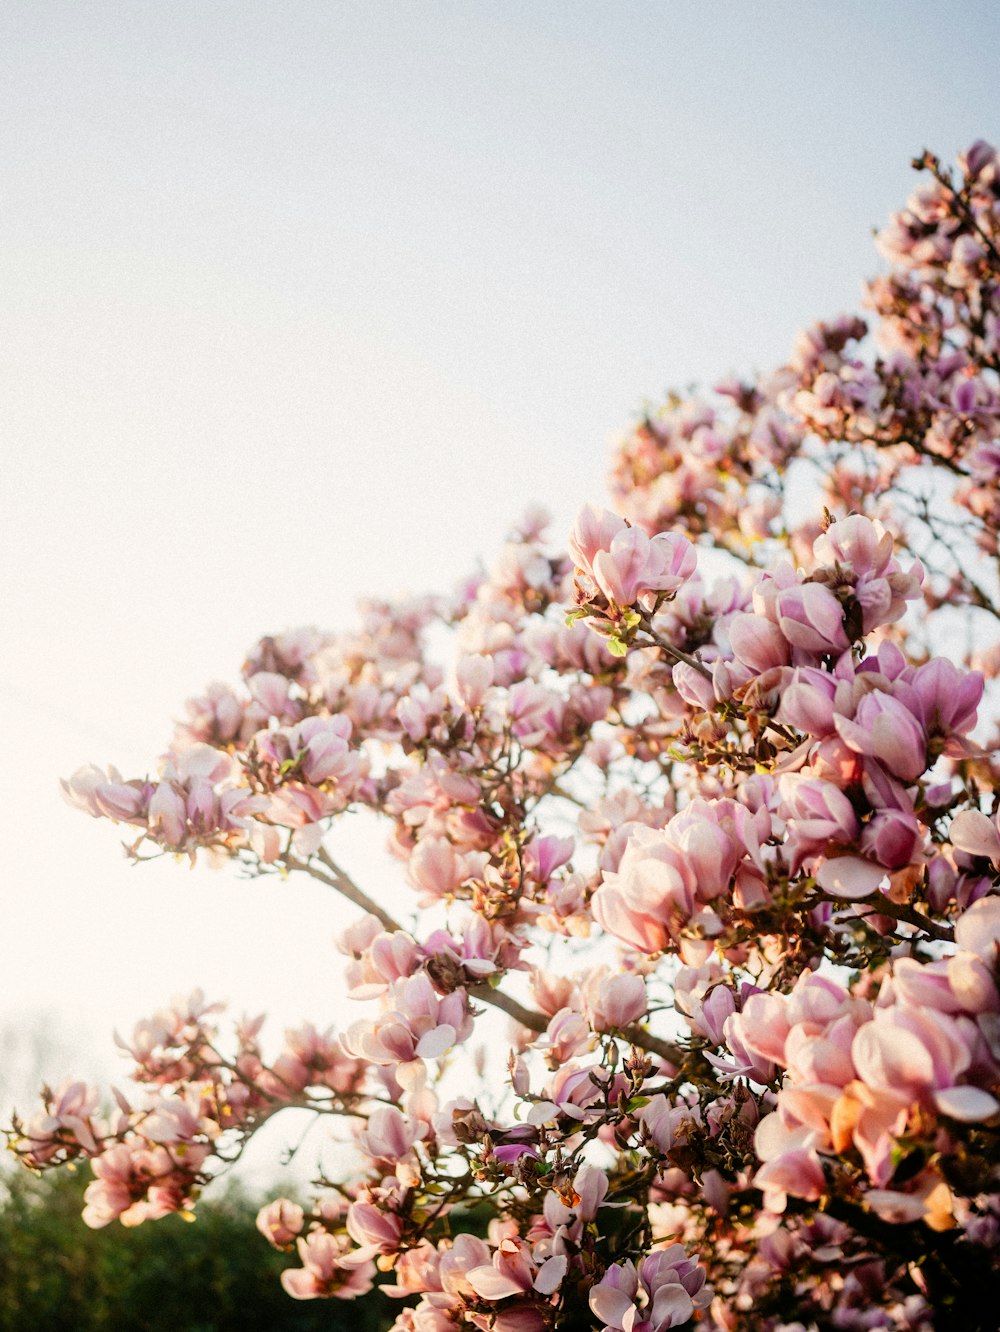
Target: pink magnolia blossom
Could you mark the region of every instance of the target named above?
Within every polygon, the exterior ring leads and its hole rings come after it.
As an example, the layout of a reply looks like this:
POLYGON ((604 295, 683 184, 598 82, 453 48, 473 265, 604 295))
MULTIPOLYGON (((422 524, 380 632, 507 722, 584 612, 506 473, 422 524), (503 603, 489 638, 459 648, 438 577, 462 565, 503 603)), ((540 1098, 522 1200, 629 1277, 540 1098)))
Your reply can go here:
POLYGON ((838 734, 851 749, 880 761, 891 774, 907 782, 912 782, 922 775, 927 766, 927 740, 922 725, 904 705, 891 695, 873 691, 862 698, 852 719, 838 715, 834 718, 838 734))
POLYGON ((546 1029, 545 1038, 547 1059, 552 1067, 557 1067, 562 1064, 591 1048, 593 1044, 592 1027, 582 1015, 569 1008, 565 1008, 553 1015, 546 1029))
POLYGON ((921 850, 924 840, 924 832, 913 813, 900 810, 887 810, 876 814, 864 828, 860 844, 862 852, 880 865, 895 870, 921 859, 921 850))
POLYGON ((862 632, 866 634, 878 626, 895 622, 905 613, 906 602, 919 596, 923 577, 923 568, 917 560, 906 574, 893 556, 893 538, 881 523, 854 513, 830 525, 825 533, 814 542, 813 549, 816 559, 847 573, 853 582, 854 596, 862 610, 862 632))
POLYGON ((641 976, 630 974, 609 975, 605 972, 598 971, 591 974, 582 987, 584 1009, 591 1028, 596 1032, 622 1029, 641 1019, 646 1013, 648 1002, 645 985, 641 976))
POLYGON ((395 982, 384 997, 385 1012, 373 1021, 361 1020, 351 1025, 342 1041, 348 1053, 376 1064, 387 1065, 410 1063, 418 1059, 441 1057, 454 1043, 466 1038, 472 1028, 464 990, 457 990, 443 999, 437 995, 426 973, 422 972, 409 978, 395 982))
POLYGON ((117 1219, 125 1226, 134 1226, 183 1209, 189 1205, 197 1182, 198 1172, 210 1149, 204 1144, 187 1147, 181 1164, 163 1147, 149 1147, 139 1138, 110 1147, 91 1162, 95 1180, 86 1188, 83 1221, 92 1228, 102 1228, 117 1219))
POLYGON ((304 1213, 302 1208, 289 1200, 281 1198, 266 1205, 257 1213, 256 1227, 274 1248, 283 1249, 290 1247, 302 1230, 304 1223, 304 1213))
POLYGON ((705 1285, 705 1271, 689 1258, 681 1245, 673 1245, 666 1249, 658 1250, 641 1259, 637 1268, 630 1260, 609 1267, 600 1282, 592 1288, 589 1298, 591 1311, 605 1327, 623 1332, 657 1332, 687 1322, 695 1310, 709 1304, 712 1292, 705 1285))
POLYGON ((332 1296, 341 1299, 353 1299, 367 1293, 374 1285, 375 1265, 370 1259, 357 1259, 339 1239, 323 1230, 314 1230, 297 1241, 298 1253, 303 1268, 285 1270, 281 1276, 282 1284, 287 1294, 296 1299, 308 1299, 332 1296))
POLYGON ((392 982, 410 976, 418 969, 421 959, 421 950, 413 936, 401 930, 390 933, 383 930, 377 918, 370 917, 379 931, 348 966, 345 973, 351 998, 360 999, 375 997, 385 993, 392 982))
POLYGON ((827 1191, 827 1184, 819 1157, 815 1151, 804 1148, 791 1148, 764 1163, 754 1176, 754 1185, 764 1193, 765 1206, 769 1211, 784 1212, 788 1195, 809 1200, 817 1200, 827 1191))
POLYGON ((690 924, 698 925, 710 935, 719 931, 719 918, 708 906, 727 892, 742 856, 756 845, 764 825, 769 825, 766 811, 760 811, 761 822, 744 807, 725 800, 714 802, 695 800, 660 831, 640 825, 631 831, 617 873, 606 873, 592 901, 593 914, 602 927, 642 952, 660 952, 690 924))
POLYGON ((394 1106, 378 1106, 371 1112, 363 1129, 359 1130, 356 1138, 359 1148, 374 1160, 399 1161, 407 1156, 416 1143, 424 1139, 429 1131, 427 1125, 410 1119, 394 1106))
POLYGON ((948 658, 936 657, 911 672, 908 682, 912 689, 913 705, 909 703, 928 734, 948 737, 965 734, 976 725, 977 711, 982 699, 985 681, 981 671, 960 671, 948 658))
POLYGON ((995 965, 1000 949, 1000 896, 983 897, 967 909, 958 920, 955 929, 956 942, 963 948, 976 955, 989 965, 995 965))
POLYGON ((684 537, 674 533, 656 535, 651 539, 639 528, 630 527, 611 513, 588 506, 581 512, 569 543, 570 551, 590 588, 604 596, 612 606, 625 607, 655 599, 657 594, 672 594, 694 573, 697 559, 694 549, 684 537))
POLYGON ((779 625, 757 614, 741 613, 732 617, 728 627, 729 636, 736 659, 753 671, 759 673, 787 665, 791 658, 790 642, 783 633, 779 625))
POLYGON ((1000 1101, 983 1089, 959 1085, 973 1060, 979 1029, 967 1018, 957 1017, 929 1008, 916 1009, 905 1007, 877 1008, 873 1021, 860 1028, 854 1040, 852 1054, 860 1079, 876 1090, 906 1091, 914 1097, 928 1096, 938 1109, 954 1118, 974 1120, 990 1118, 1000 1110, 1000 1101))
POLYGON ((71 1159, 81 1154, 96 1155, 99 1151, 98 1139, 105 1129, 97 1115, 99 1099, 98 1090, 82 1082, 64 1082, 55 1092, 46 1095, 44 1112, 32 1116, 22 1132, 27 1146, 22 1155, 27 1164, 37 1169, 56 1159, 71 1159))
POLYGON ((859 833, 858 819, 850 800, 834 783, 791 772, 780 777, 781 812, 786 821, 788 853, 792 868, 798 868, 806 858, 828 849, 831 843, 853 844, 859 833))
POLYGON ((550 1257, 537 1266, 525 1242, 516 1238, 504 1238, 494 1252, 491 1264, 476 1267, 467 1272, 466 1279, 475 1294, 484 1299, 495 1302, 507 1298, 536 1292, 544 1296, 551 1295, 558 1287, 566 1273, 568 1262, 564 1255, 550 1257))
POLYGON ((833 675, 815 668, 800 667, 789 673, 782 690, 776 716, 782 722, 810 736, 822 737, 834 734, 834 704, 837 682, 833 675))
POLYGON ((593 916, 605 930, 644 953, 659 953, 668 946, 677 928, 690 915, 693 904, 693 886, 690 874, 679 852, 658 832, 639 825, 631 836, 617 873, 604 875, 603 881, 592 901, 593 916))
POLYGON ((348 1209, 346 1221, 348 1232, 359 1246, 357 1257, 371 1258, 376 1254, 390 1254, 398 1251, 404 1223, 400 1217, 369 1202, 360 1201, 351 1204, 348 1209))
POLYGON ((450 1244, 446 1243, 442 1246, 439 1263, 439 1268, 442 1290, 448 1294, 461 1298, 473 1297, 475 1293, 468 1277, 471 1271, 491 1265, 492 1255, 488 1243, 476 1236, 462 1233, 456 1236, 450 1244))
POLYGON ((825 587, 816 583, 804 583, 797 587, 785 588, 777 594, 775 605, 778 627, 785 638, 792 646, 813 653, 838 653, 850 646, 843 624, 843 608, 834 595, 825 587))
POLYGON ((343 1041, 329 1029, 321 1033, 310 1023, 286 1032, 285 1047, 272 1066, 273 1079, 264 1079, 278 1096, 300 1093, 307 1085, 319 1085, 331 1087, 340 1092, 352 1091, 357 1085, 362 1072, 356 1059, 346 1052, 343 1041))
POLYGON ((423 1240, 415 1247, 397 1255, 394 1267, 395 1284, 382 1284, 381 1292, 395 1298, 405 1298, 422 1292, 432 1292, 434 1296, 440 1297, 442 1290, 440 1279, 440 1253, 429 1241, 423 1240))

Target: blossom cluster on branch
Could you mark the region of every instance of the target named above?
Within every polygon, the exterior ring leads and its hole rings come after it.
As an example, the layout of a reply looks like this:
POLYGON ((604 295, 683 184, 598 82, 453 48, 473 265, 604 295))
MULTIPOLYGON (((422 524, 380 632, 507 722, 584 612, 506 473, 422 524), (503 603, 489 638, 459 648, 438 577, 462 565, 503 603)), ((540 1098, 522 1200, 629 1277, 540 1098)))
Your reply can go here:
POLYGON ((255 645, 238 686, 216 685, 191 703, 156 776, 136 779, 90 767, 63 783, 73 805, 125 827, 131 857, 165 853, 325 884, 359 910, 336 940, 356 1018, 334 1033, 303 1025, 267 1054, 259 1017, 231 1025, 200 994, 152 1017, 123 1042, 135 1087, 108 1112, 97 1090, 68 1081, 10 1129, 11 1147, 33 1169, 90 1160, 85 1222, 134 1224, 195 1207, 198 1193, 271 1117, 289 1108, 341 1119, 358 1163, 349 1179, 318 1179, 312 1198, 268 1203, 257 1227, 292 1259, 283 1281, 293 1298, 389 1298, 394 1332, 529 1332, 587 1327, 649 1332, 695 1323, 722 1331, 941 1327, 944 1316, 986 1328, 1000 1292, 1000 779, 995 678, 1000 671, 1000 156, 976 142, 950 171, 928 153, 915 163, 930 179, 877 237, 890 270, 866 287, 875 327, 852 315, 813 327, 774 375, 650 409, 616 453, 611 487, 620 512, 586 507, 562 553, 548 545, 543 514, 529 513, 492 566, 447 597, 365 606, 355 632, 286 631, 255 645), (402 913, 348 872, 331 850, 338 818, 359 811, 381 824, 411 901, 402 913))

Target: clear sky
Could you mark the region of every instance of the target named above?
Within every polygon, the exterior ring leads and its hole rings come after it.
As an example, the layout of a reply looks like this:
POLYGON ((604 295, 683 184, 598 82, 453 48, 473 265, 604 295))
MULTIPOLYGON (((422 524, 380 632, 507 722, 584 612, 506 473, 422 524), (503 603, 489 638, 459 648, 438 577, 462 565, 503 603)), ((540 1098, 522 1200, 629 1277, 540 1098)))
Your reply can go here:
MULTIPOLYGON (((162 750, 183 700, 214 678, 231 679, 259 634, 299 623, 343 624, 356 596, 446 588, 490 551, 529 501, 545 502, 565 531, 581 502, 599 497, 611 441, 641 403, 668 388, 776 364, 802 324, 857 306, 859 280, 878 269, 869 233, 911 190, 910 157, 927 145, 949 158, 976 137, 998 138, 1000 9, 995 3, 557 3, 381 2, 8 0, 0 12, 0 432, 0 688, 7 756, 0 775, 3 923, 0 933, 0 1026, 43 1006, 80 1041, 79 1069, 140 1015, 196 983, 244 1008, 330 1020, 340 1006, 330 936, 344 914, 318 891, 254 884, 165 862, 131 870, 120 857, 115 829, 75 814, 59 800, 56 778, 91 760, 141 776, 162 750)), ((378 878, 377 858, 358 843, 350 866, 364 883, 378 878)))

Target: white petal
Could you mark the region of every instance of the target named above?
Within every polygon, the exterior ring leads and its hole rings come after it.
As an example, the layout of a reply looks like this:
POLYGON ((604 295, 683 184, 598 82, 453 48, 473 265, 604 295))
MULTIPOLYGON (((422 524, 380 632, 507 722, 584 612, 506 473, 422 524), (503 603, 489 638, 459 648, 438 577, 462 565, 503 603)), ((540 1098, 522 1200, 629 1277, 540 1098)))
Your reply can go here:
POLYGON ((963 1122, 979 1122, 989 1119, 1000 1110, 1000 1101, 983 1089, 969 1086, 959 1086, 936 1091, 933 1095, 934 1102, 939 1111, 951 1118, 963 1122))
POLYGON ((442 1024, 423 1034, 416 1048, 417 1054, 422 1058, 436 1058, 441 1056, 455 1044, 457 1034, 454 1027, 448 1024, 442 1024))
POLYGON ((526 1117, 527 1123, 533 1125, 544 1123, 556 1117, 559 1113, 559 1106, 551 1101, 542 1101, 534 1104, 526 1117))
POLYGON ((881 1219, 894 1224, 910 1223, 921 1220, 926 1210, 923 1199, 913 1195, 891 1190, 870 1190, 864 1195, 865 1201, 881 1219))
POLYGON ((292 846, 297 855, 306 858, 310 857, 318 850, 323 838, 323 827, 321 823, 312 823, 296 829, 292 836, 292 846))

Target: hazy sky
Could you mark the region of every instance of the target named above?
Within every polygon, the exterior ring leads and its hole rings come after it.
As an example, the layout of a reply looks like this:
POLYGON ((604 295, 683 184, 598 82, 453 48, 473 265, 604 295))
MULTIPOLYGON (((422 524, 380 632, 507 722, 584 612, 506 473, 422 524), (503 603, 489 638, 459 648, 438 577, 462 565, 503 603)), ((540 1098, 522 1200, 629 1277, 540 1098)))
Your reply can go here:
MULTIPOLYGON (((912 189, 909 158, 927 145, 949 158, 976 137, 998 138, 1000 10, 995 3, 485 3, 254 3, 7 0, 0 11, 0 287, 3 480, 0 520, 0 693, 6 720, 0 806, 5 845, 0 970, 0 1024, 41 1005, 61 1014, 86 1048, 195 983, 243 1008, 330 1020, 339 1005, 330 935, 344 914, 317 890, 254 884, 165 862, 130 870, 112 826, 89 821, 60 802, 56 780, 90 759, 141 776, 161 752, 183 700, 214 678, 234 678, 247 648, 263 633, 299 623, 342 624, 356 596, 446 588, 490 551, 530 500, 546 503, 564 531, 582 501, 599 497, 611 441, 641 403, 669 388, 777 363, 801 324, 857 306, 859 280, 878 269, 869 233, 912 189)), ((359 879, 378 873, 361 844, 349 852, 359 879)))

